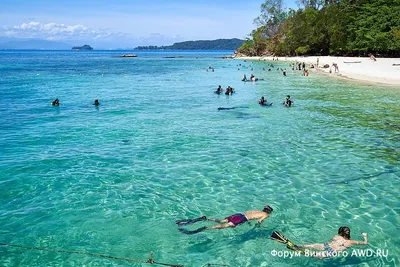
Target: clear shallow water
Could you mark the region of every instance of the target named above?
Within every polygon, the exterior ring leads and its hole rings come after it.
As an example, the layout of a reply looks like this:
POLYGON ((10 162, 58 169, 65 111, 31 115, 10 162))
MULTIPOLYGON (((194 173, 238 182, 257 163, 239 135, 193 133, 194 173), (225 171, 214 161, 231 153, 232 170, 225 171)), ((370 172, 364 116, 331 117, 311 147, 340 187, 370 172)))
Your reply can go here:
MULTIPOLYGON (((106 254, 144 260, 152 250, 157 261, 192 266, 202 266, 207 263, 218 263, 233 266, 324 266, 333 265, 394 266, 400 263, 399 233, 400 121, 399 88, 355 84, 316 74, 306 77, 290 70, 285 78, 276 69, 271 72, 261 71, 268 63, 218 59, 229 52, 138 52, 138 58, 112 58, 125 52, 94 51, 90 52, 16 51, 0 53, 0 226, 0 243, 7 243, 106 254), (297 243, 315 243, 328 241, 343 224, 351 227, 353 239, 362 239, 361 232, 368 232, 369 249, 388 249, 389 257, 351 257, 323 260, 304 258, 285 259, 271 256, 271 250, 284 250, 284 245, 268 240, 272 230, 278 230, 297 243), (202 216, 222 218, 237 212, 261 208, 268 204, 274 208, 273 215, 258 228, 248 224, 232 229, 213 231, 187 236, 178 232, 174 220, 202 216), (218 85, 235 87, 237 93, 229 97, 212 93, 218 85), (243 75, 252 73, 267 80, 256 83, 244 83, 240 81, 243 75), (275 104, 271 107, 260 107, 257 102, 262 94, 275 104), (284 108, 280 104, 289 93, 296 104, 291 108, 284 108), (61 107, 52 107, 49 102, 58 96, 61 107), (220 112, 217 107, 244 107, 220 112), (101 106, 97 109, 91 104, 98 97, 101 106), (215 68, 215 73, 204 70, 211 65, 215 68), (184 56, 170 59, 165 56, 184 56)), ((55 266, 60 265, 123 266, 127 263, 78 255, 59 254, 0 247, 0 263, 4 266, 55 266)), ((288 67, 285 63, 279 62, 274 67, 288 67)))

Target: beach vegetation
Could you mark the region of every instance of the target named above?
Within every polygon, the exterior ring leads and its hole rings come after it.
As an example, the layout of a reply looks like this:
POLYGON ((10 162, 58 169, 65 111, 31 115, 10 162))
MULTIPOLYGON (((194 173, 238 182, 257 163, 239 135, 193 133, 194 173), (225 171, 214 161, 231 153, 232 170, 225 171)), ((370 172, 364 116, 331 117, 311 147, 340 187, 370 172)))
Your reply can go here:
POLYGON ((400 56, 400 0, 298 0, 299 10, 285 10, 282 0, 266 0, 261 6, 261 15, 255 19, 256 30, 253 30, 245 44, 238 50, 240 54, 261 56, 266 55, 286 56, 305 55, 324 55, 361 56, 367 56, 370 52, 382 56, 400 56))

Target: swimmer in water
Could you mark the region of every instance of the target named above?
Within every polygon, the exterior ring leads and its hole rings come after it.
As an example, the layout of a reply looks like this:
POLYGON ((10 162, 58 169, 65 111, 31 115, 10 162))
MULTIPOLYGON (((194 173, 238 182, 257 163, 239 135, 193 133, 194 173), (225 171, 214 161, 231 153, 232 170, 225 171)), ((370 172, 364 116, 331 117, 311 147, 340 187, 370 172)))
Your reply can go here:
POLYGON ((60 102, 59 104, 59 100, 57 97, 55 100, 51 102, 51 105, 55 106, 59 106, 60 102))
POLYGON ((349 248, 353 245, 364 245, 368 244, 367 235, 366 233, 362 233, 363 238, 364 236, 364 241, 358 241, 350 239, 350 228, 346 226, 343 226, 338 229, 338 235, 333 236, 331 240, 324 243, 310 244, 296 245, 285 237, 280 232, 274 231, 271 236, 271 239, 281 243, 285 243, 287 248, 295 251, 301 253, 306 253, 306 250, 313 250, 308 252, 310 256, 319 258, 334 257, 340 255, 340 252, 344 251, 349 248))
POLYGON ((234 228, 239 225, 251 220, 257 220, 257 223, 260 224, 266 219, 267 219, 273 210, 271 206, 266 206, 261 210, 253 210, 245 212, 232 215, 221 220, 218 219, 208 218, 205 216, 196 219, 182 220, 176 220, 176 224, 180 226, 191 224, 200 221, 211 221, 219 224, 209 227, 202 227, 198 229, 193 231, 187 230, 183 228, 179 228, 179 231, 186 234, 195 234, 206 230, 219 229, 230 228, 234 228))
POLYGON ((267 102, 265 98, 264 97, 263 95, 259 101, 259 104, 262 105, 266 105, 266 101, 267 102))
POLYGON ((291 107, 293 103, 291 99, 290 100, 290 95, 287 95, 286 99, 282 104, 287 107, 291 107))

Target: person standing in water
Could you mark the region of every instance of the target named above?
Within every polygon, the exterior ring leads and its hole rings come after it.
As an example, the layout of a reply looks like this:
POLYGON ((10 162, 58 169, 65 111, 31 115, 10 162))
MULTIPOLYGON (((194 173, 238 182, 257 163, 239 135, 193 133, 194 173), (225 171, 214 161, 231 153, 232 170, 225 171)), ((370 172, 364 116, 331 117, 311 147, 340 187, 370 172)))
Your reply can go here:
POLYGON ((293 103, 291 99, 290 100, 290 95, 287 95, 286 99, 282 104, 287 107, 291 107, 293 103))
POLYGON ((51 102, 51 105, 55 106, 59 106, 60 103, 58 98, 55 99, 55 100, 51 102))

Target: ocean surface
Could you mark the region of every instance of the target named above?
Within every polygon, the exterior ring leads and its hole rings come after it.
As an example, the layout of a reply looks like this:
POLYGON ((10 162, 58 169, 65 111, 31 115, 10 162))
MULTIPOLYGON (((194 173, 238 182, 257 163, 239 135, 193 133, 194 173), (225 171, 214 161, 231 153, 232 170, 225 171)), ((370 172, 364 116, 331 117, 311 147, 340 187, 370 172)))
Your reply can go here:
MULTIPOLYGON (((137 58, 114 58, 133 51, 0 51, 0 243, 63 250, 103 254, 147 261, 151 250, 157 262, 188 266, 203 266, 209 263, 230 266, 400 266, 400 92, 400 88, 361 84, 311 72, 309 77, 303 77, 300 71, 292 71, 286 62, 273 62, 274 68, 268 72, 270 62, 249 62, 219 58, 233 51, 178 51, 136 52, 137 58), (363 240, 361 232, 368 233, 369 245, 350 248, 348 256, 322 260, 303 256, 284 259, 282 252, 289 252, 284 245, 269 239, 273 230, 279 231, 297 244, 328 242, 340 226, 350 226, 352 239, 363 240), (262 209, 264 205, 271 205, 275 210, 261 226, 247 223, 231 229, 206 231, 195 235, 186 235, 178 231, 175 220, 200 217, 223 218, 235 213, 255 209, 262 209), (353 249, 383 250, 385 256, 351 256, 353 249), (234 87, 236 93, 231 96, 214 94, 218 85, 234 87), (241 83, 243 73, 249 77, 251 73, 264 81, 241 83), (260 107, 257 101, 262 95, 274 104, 270 107, 260 107), (281 105, 287 95, 291 95, 295 105, 288 109, 281 105), (56 98, 61 99, 59 108, 49 105, 56 98), (288 68, 287 77, 283 76, 278 68, 288 68), (96 98, 101 102, 99 108, 91 104, 96 98), (218 110, 219 107, 237 107, 229 110, 218 110)), ((0 246, 0 266, 151 266, 82 254, 58 253, 0 246)), ((199 222, 186 229, 214 225, 210 222, 199 222)))

